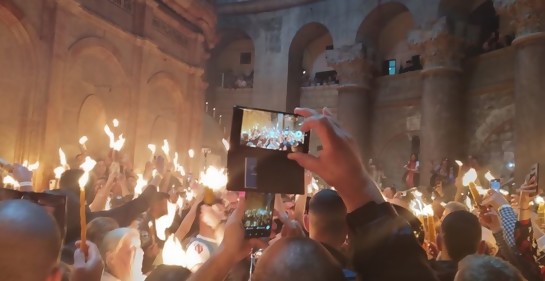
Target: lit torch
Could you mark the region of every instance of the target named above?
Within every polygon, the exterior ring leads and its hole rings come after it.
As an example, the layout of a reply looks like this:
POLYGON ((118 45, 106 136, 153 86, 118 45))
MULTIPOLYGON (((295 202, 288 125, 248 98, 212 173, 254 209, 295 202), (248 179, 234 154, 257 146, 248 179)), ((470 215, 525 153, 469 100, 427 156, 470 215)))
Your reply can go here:
POLYGON ((86 219, 86 206, 85 187, 87 184, 90 176, 90 172, 94 167, 96 165, 96 161, 89 157, 86 157, 84 162, 79 166, 84 172, 80 178, 78 182, 80 187, 80 219, 81 237, 81 241, 80 248, 87 257, 88 251, 86 240, 86 228, 87 224, 86 219))
POLYGON ((475 169, 472 168, 468 170, 468 171, 463 177, 463 185, 465 186, 469 186, 469 189, 474 201, 476 205, 476 206, 480 206, 481 201, 480 197, 475 181, 477 178, 477 173, 475 169))
POLYGON ((150 162, 153 162, 155 155, 156 149, 156 145, 152 144, 148 144, 147 148, 151 151, 150 162))
POLYGON ((161 147, 163 152, 164 152, 167 160, 169 162, 171 161, 169 153, 170 151, 170 149, 168 141, 165 138, 163 141, 163 146, 161 147))
POLYGON ((85 153, 87 150, 86 143, 88 140, 87 136, 82 136, 79 140, 80 148, 82 153, 85 153))
POLYGON ((118 119, 113 119, 112 122, 113 125, 116 129, 119 125, 119 123, 118 119))
POLYGON ((214 192, 220 191, 227 183, 227 176, 223 169, 218 169, 210 165, 205 172, 201 172, 200 177, 200 182, 204 185, 205 189, 204 199, 204 203, 208 205, 212 205, 215 201, 215 197, 214 192))

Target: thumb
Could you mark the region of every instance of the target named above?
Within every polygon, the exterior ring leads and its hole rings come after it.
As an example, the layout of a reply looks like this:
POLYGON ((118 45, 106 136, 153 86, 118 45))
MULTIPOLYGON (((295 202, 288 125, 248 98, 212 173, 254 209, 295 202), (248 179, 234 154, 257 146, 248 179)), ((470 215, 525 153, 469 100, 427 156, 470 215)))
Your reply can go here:
POLYGON ((244 198, 240 198, 237 207, 233 213, 229 218, 229 220, 231 223, 235 222, 239 223, 238 222, 242 221, 244 215, 245 209, 245 200, 244 198))
POLYGON ((318 158, 312 155, 304 153, 292 153, 288 154, 288 159, 296 161, 299 165, 305 169, 316 173, 318 168, 320 167, 318 158))
POLYGON ((80 250, 82 249, 77 248, 75 252, 74 253, 74 265, 84 265, 85 263, 86 262, 84 253, 80 250))

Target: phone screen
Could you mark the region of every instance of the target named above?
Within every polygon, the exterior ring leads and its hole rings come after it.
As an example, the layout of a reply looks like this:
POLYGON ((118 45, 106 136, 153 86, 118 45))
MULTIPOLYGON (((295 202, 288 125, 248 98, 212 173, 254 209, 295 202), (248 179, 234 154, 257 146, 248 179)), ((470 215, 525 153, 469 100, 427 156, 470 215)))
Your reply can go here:
POLYGON ((492 189, 497 191, 501 189, 501 186, 500 179, 494 179, 490 181, 490 186, 492 189))
POLYGON ((272 224, 275 194, 269 193, 246 192, 245 199, 246 197, 246 208, 243 219, 243 224, 245 228, 245 233, 247 238, 252 238, 267 237, 270 235, 272 224))
POLYGON ((529 173, 526 178, 526 182, 531 182, 529 181, 533 178, 535 178, 535 183, 537 184, 536 188, 536 192, 540 192, 538 191, 539 187, 539 164, 537 163, 533 165, 532 166, 529 173))
POLYGON ((306 143, 306 136, 301 130, 304 118, 296 115, 285 113, 265 111, 243 108, 240 138, 240 145, 243 146, 259 148, 271 150, 302 152, 306 143))

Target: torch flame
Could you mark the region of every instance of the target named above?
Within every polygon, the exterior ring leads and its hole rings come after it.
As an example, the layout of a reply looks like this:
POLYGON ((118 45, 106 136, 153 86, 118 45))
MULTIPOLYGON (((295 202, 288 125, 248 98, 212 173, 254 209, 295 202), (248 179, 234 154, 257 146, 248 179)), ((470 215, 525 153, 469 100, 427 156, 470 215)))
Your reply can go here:
POLYGON ((167 201, 167 214, 157 219, 155 222, 157 237, 162 240, 166 240, 165 231, 165 230, 171 226, 175 216, 176 212, 177 205, 172 203, 169 202, 171 201, 167 201))
POLYGON ((119 125, 119 121, 117 119, 113 119, 112 123, 115 128, 117 128, 119 125))
POLYGON ((460 167, 464 165, 463 164, 460 160, 455 160, 456 164, 460 167))
POLYGON ((60 166, 58 168, 57 166, 54 170, 55 177, 56 179, 60 179, 60 178, 64 172, 65 171, 64 167, 60 166))
POLYGON ((492 175, 490 171, 489 171, 485 174, 485 178, 489 181, 491 181, 495 179, 496 178, 492 175))
POLYGON ((544 198, 540 196, 536 196, 536 198, 534 200, 535 204, 541 205, 539 204, 545 204, 545 202, 544 198))
POLYGON ((134 199, 136 199, 143 191, 144 187, 148 186, 147 185, 147 181, 145 180, 144 179, 142 174, 137 174, 137 182, 134 191, 134 199))
POLYGON ((29 171, 34 171, 38 169, 40 165, 39 161, 36 161, 35 163, 27 165, 29 166, 27 167, 29 171))
POLYGON ((113 143, 115 144, 111 147, 116 151, 120 151, 124 145, 124 144, 126 140, 123 136, 123 134, 121 134, 118 140, 113 143))
POLYGON ((430 205, 426 205, 423 209, 424 210, 422 210, 425 215, 429 216, 433 216, 434 214, 433 207, 432 209, 431 203, 430 205))
POLYGON ((186 266, 184 262, 186 259, 186 254, 183 249, 180 242, 178 240, 174 235, 170 235, 165 242, 163 249, 162 256, 163 264, 167 265, 180 266, 184 267, 186 266))
POLYGON ((156 149, 156 145, 152 144, 148 144, 148 146, 147 146, 149 150, 150 150, 152 154, 155 154, 156 149))
POLYGON ((83 136, 79 139, 79 143, 82 145, 83 145, 88 141, 88 137, 87 136, 83 136))
POLYGON ((189 149, 188 152, 189 157, 192 158, 194 157, 195 153, 193 149, 189 149))
POLYGON ((110 129, 108 125, 105 125, 104 130, 106 134, 109 138, 109 147, 112 148, 114 147, 115 143, 115 137, 113 133, 110 129))
POLYGON ((462 180, 464 186, 469 186, 470 183, 475 181, 477 178, 477 173, 475 169, 472 168, 468 170, 469 171, 465 173, 462 180))
POLYGON ((90 172, 95 166, 97 162, 91 158, 92 157, 87 156, 84 161, 80 166, 80 167, 84 172, 82 176, 80 178, 78 182, 81 190, 84 190, 85 186, 87 183, 89 179, 90 172))
POLYGON ((227 152, 228 150, 229 152, 230 146, 229 142, 225 139, 222 139, 222 142, 227 152))
POLYGON ((3 178, 3 183, 5 186, 10 185, 14 187, 14 188, 18 188, 20 187, 19 182, 15 180, 12 176, 8 175, 3 178))
POLYGON ((170 149, 169 145, 168 140, 164 139, 163 142, 163 146, 161 147, 163 152, 164 152, 167 157, 168 157, 170 150, 170 149))
POLYGON ((175 169, 178 165, 178 160, 179 156, 177 152, 174 153, 173 164, 175 165, 175 169))
POLYGON ((66 170, 67 164, 66 156, 63 150, 61 149, 63 148, 59 148, 59 154, 60 162, 61 166, 65 167, 66 170))
POLYGON ((218 191, 224 187, 227 183, 227 176, 224 171, 224 169, 218 169, 212 166, 209 166, 206 170, 205 172, 201 172, 200 176, 200 180, 203 185, 208 187, 215 191, 218 191))
POLYGON ((189 188, 187 189, 186 190, 186 195, 185 193, 186 197, 185 198, 187 202, 190 202, 194 197, 195 199, 195 195, 193 191, 189 188))

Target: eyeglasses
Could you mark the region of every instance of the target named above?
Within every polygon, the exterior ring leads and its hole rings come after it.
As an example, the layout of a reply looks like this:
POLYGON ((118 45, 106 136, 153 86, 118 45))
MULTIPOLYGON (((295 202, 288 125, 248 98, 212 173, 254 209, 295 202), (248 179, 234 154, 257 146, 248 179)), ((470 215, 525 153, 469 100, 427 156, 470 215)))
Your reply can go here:
POLYGON ((61 238, 64 239, 66 232, 66 196, 54 194, 33 192, 21 191, 3 188, 0 188, 0 201, 15 200, 27 200, 44 207, 46 211, 54 217, 58 225, 61 234, 61 238))

